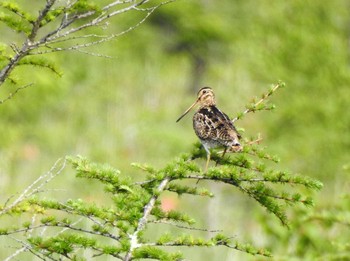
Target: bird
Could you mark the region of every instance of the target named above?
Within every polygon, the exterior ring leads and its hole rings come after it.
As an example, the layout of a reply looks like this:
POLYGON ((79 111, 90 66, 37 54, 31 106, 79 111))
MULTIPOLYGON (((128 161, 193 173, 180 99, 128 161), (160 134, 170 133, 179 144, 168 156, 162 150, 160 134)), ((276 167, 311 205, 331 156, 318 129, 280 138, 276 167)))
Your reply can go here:
POLYGON ((240 142, 241 136, 236 129, 229 117, 216 106, 215 95, 211 87, 202 87, 197 94, 197 98, 193 104, 175 121, 178 122, 194 107, 198 104, 199 106, 198 110, 194 113, 193 120, 193 128, 195 132, 206 152, 207 159, 204 172, 207 172, 211 154, 209 149, 220 147, 225 147, 222 156, 223 157, 228 149, 237 152, 241 151, 243 148, 240 142))

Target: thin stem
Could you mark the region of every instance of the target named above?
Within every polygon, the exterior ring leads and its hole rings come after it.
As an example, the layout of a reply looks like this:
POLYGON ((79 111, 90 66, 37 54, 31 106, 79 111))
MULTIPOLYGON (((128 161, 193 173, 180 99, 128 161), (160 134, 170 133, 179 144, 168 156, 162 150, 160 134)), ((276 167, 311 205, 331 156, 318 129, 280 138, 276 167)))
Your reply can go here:
POLYGON ((47 173, 41 176, 25 189, 22 193, 10 206, 6 207, 6 203, 4 206, 4 210, 3 208, 1 212, 0 210, 0 216, 4 214, 31 196, 41 191, 41 188, 46 184, 51 181, 51 180, 62 172, 66 165, 66 161, 65 159, 61 166, 54 174, 53 172, 58 166, 58 165, 62 159, 58 159, 55 163, 47 173))
MULTIPOLYGON (((279 88, 284 84, 280 82, 276 84, 268 93, 264 94, 263 95, 261 99, 254 104, 253 108, 255 108, 263 102, 269 97, 279 88)), ((255 110, 249 108, 242 112, 242 116, 255 110)), ((239 119, 241 117, 237 116, 231 120, 232 122, 233 123, 239 119)))
MULTIPOLYGON (((96 231, 89 230, 81 228, 78 228, 71 225, 65 223, 61 223, 51 224, 46 223, 40 225, 29 227, 14 230, 6 233, 8 235, 16 234, 24 232, 26 232, 34 230, 41 228, 52 227, 56 227, 65 228, 76 231, 85 233, 104 237, 112 239, 118 241, 120 240, 120 238, 113 235, 114 234, 107 233, 103 233, 96 231)), ((64 231, 60 231, 56 236, 61 233, 64 231)))
POLYGON ((223 230, 213 230, 202 228, 197 228, 186 226, 181 225, 173 223, 168 221, 162 220, 154 220, 152 221, 147 222, 150 223, 156 223, 165 224, 177 227, 178 228, 189 230, 200 231, 212 233, 216 233, 223 232, 223 230))
POLYGON ((11 99, 20 91, 29 87, 33 85, 33 83, 32 83, 25 85, 18 88, 13 92, 8 95, 5 99, 1 100, 0 99, 0 104, 2 104, 7 101, 11 99))

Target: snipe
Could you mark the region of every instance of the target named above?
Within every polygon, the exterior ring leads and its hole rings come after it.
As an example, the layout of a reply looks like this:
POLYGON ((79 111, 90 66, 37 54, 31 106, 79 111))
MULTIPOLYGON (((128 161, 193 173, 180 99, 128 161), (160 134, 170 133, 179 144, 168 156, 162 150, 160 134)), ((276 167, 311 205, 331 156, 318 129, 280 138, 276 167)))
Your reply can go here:
POLYGON ((224 151, 222 156, 224 156, 228 148, 229 149, 236 152, 242 150, 242 147, 239 141, 241 137, 228 116, 217 108, 216 105, 215 96, 213 90, 209 87, 203 87, 198 92, 196 101, 182 114, 176 122, 180 121, 195 105, 199 104, 199 108, 193 117, 193 127, 196 134, 200 140, 207 154, 207 160, 205 170, 206 173, 210 159, 210 148, 224 147, 224 151))

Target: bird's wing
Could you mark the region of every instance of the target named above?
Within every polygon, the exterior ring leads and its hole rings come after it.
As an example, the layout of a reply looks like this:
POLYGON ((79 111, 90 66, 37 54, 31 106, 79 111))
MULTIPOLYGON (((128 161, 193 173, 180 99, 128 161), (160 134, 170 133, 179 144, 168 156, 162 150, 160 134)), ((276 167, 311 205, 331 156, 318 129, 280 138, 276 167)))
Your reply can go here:
POLYGON ((211 139, 220 143, 226 146, 226 143, 240 138, 240 136, 232 123, 227 115, 222 112, 214 106, 209 106, 211 107, 206 107, 202 108, 194 114, 193 121, 193 126, 197 136, 201 139, 205 140, 207 139, 211 139))
POLYGON ((229 140, 236 139, 241 139, 241 136, 233 124, 228 115, 227 115, 216 107, 215 108, 214 106, 213 111, 217 110, 218 111, 214 114, 221 115, 217 118, 219 118, 224 125, 225 126, 221 126, 221 131, 222 133, 226 133, 225 138, 225 139, 229 140))
POLYGON ((193 121, 193 127, 197 136, 201 139, 204 140, 211 138, 213 135, 214 126, 214 122, 211 119, 210 112, 207 110, 202 109, 200 110, 194 114, 193 121))

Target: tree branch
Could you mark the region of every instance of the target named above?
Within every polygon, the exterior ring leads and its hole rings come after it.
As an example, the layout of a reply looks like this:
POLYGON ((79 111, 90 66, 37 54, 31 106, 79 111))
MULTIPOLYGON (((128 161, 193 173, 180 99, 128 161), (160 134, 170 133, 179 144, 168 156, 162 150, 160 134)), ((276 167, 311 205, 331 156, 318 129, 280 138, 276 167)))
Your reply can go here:
POLYGON ((30 35, 28 36, 29 44, 33 42, 37 34, 40 27, 40 24, 49 11, 56 1, 57 0, 48 0, 46 1, 46 5, 39 13, 39 15, 35 22, 34 22, 32 30, 30 35))
MULTIPOLYGON (((23 58, 29 55, 38 55, 60 51, 77 51, 77 50, 106 42, 129 32, 133 30, 143 23, 156 9, 166 4, 176 1, 176 0, 166 0, 156 5, 143 9, 137 8, 151 1, 147 0, 135 1, 128 0, 124 1, 112 1, 101 8, 102 14, 95 18, 93 17, 97 12, 97 10, 92 9, 70 16, 69 11, 74 4, 74 2, 68 2, 64 7, 64 13, 62 14, 62 19, 57 26, 35 42, 35 39, 43 27, 42 23, 56 2, 56 0, 47 0, 45 6, 41 9, 37 18, 31 22, 32 28, 28 36, 23 43, 21 48, 16 48, 15 54, 9 61, 0 71, 0 87, 9 76, 13 70, 23 58), (63 47, 51 46, 54 44, 84 38, 80 36, 67 37, 91 27, 97 27, 111 18, 120 14, 131 11, 132 10, 136 10, 142 12, 147 12, 145 16, 138 22, 134 25, 119 33, 115 33, 107 36, 97 41, 93 41, 86 43, 73 43, 68 47, 63 47), (88 20, 81 25, 71 28, 73 23, 84 18, 88 20), (112 8, 123 4, 131 4, 126 7, 112 11, 112 8), (51 50, 40 50, 40 48, 48 48, 51 50), (38 50, 35 52, 32 50, 38 50)), ((53 21, 59 19, 60 15, 58 15, 53 21)), ((93 55, 102 57, 104 55, 94 54, 93 55)))
POLYGON ((139 219, 137 227, 133 234, 129 235, 130 243, 130 247, 124 259, 124 261, 128 261, 132 260, 132 254, 133 250, 139 247, 140 245, 138 241, 138 233, 142 231, 145 227, 147 223, 147 221, 155 204, 157 199, 158 199, 160 192, 164 191, 164 190, 169 182, 171 181, 170 177, 165 177, 158 186, 154 194, 151 198, 147 205, 145 205, 144 209, 143 216, 139 219))
POLYGON ((0 105, 7 101, 11 99, 20 91, 29 87, 33 85, 33 83, 31 83, 26 85, 25 85, 18 88, 13 92, 8 95, 5 99, 1 100, 0 101, 0 105))
POLYGON ((120 238, 113 235, 114 234, 106 233, 102 233, 98 231, 94 231, 75 227, 69 224, 57 222, 58 223, 54 224, 46 223, 34 226, 24 228, 16 229, 12 231, 9 231, 5 234, 9 235, 21 233, 48 227, 56 227, 65 228, 64 230, 60 231, 56 236, 64 232, 65 229, 70 229, 71 230, 85 233, 95 235, 109 238, 114 240, 119 241, 120 238))
POLYGON ((238 116, 234 118, 231 120, 232 122, 233 123, 244 116, 245 114, 256 111, 256 108, 261 104, 268 98, 279 88, 284 86, 285 84, 282 82, 280 82, 275 85, 275 86, 270 89, 270 91, 262 95, 262 98, 258 101, 253 104, 250 108, 248 108, 244 111, 238 116))
POLYGON ((213 230, 202 228, 197 228, 186 226, 181 225, 177 224, 164 220, 153 220, 148 222, 149 223, 153 223, 157 224, 157 223, 170 225, 173 226, 183 229, 190 230, 206 232, 213 233, 224 232, 221 230, 213 230))
POLYGON ((10 206, 6 206, 12 197, 8 199, 5 203, 3 208, 0 212, 0 216, 7 213, 9 211, 15 207, 26 199, 27 199, 35 194, 39 193, 41 188, 62 172, 66 165, 66 159, 64 159, 64 160, 61 167, 57 170, 58 165, 61 161, 63 159, 58 159, 55 163, 47 173, 41 176, 25 189, 22 193, 10 206), (55 169, 57 171, 54 173, 55 169))

